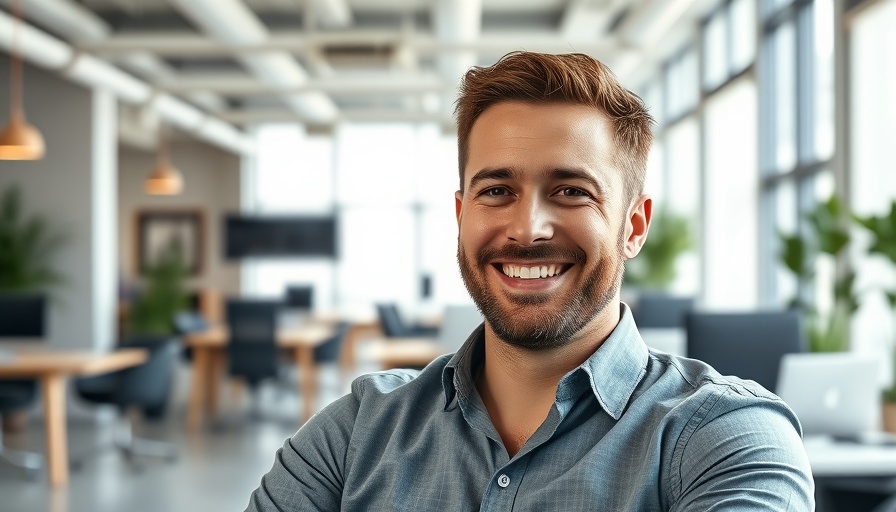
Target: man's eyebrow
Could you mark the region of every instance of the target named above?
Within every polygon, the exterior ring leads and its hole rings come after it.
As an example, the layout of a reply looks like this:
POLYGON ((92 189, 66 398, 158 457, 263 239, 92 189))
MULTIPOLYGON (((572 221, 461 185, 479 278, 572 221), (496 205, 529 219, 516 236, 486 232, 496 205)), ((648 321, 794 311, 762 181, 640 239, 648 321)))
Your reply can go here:
POLYGON ((553 180, 574 179, 586 181, 598 192, 603 193, 606 191, 606 187, 591 173, 583 169, 575 168, 555 168, 546 170, 545 173, 546 177, 553 180))
POLYGON ((515 171, 509 168, 495 168, 493 169, 483 169, 476 173, 471 179, 469 186, 472 189, 480 182, 488 180, 496 180, 509 179, 517 174, 515 171))

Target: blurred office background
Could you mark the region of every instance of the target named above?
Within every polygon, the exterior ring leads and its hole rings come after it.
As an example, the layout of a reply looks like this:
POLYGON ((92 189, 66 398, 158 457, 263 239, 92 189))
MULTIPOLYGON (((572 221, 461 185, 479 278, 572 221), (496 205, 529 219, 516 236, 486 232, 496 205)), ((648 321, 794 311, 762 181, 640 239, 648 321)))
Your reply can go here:
MULTIPOLYGON (((457 230, 452 199, 459 182, 452 111, 459 78, 472 65, 490 65, 508 51, 585 52, 603 61, 645 101, 656 120, 656 140, 649 164, 647 190, 655 199, 656 227, 640 260, 631 263, 623 293, 660 349, 687 354, 686 314, 794 312, 801 322, 796 351, 846 351, 876 359, 875 393, 896 386, 896 265, 896 150, 896 0, 0 0, 0 119, 27 119, 42 135, 45 155, 33 161, 0 160, 0 226, 21 226, 39 217, 48 244, 0 260, 0 295, 48 297, 34 334, 12 328, 1 364, 30 342, 58 351, 110 352, 146 334, 178 341, 165 401, 137 407, 133 428, 171 445, 177 460, 124 456, 107 448, 123 420, 83 390, 85 369, 66 375, 66 422, 71 471, 49 479, 45 460, 29 459, 31 471, 0 462, 0 510, 182 510, 243 507, 282 442, 311 413, 345 392, 353 376, 392 365, 417 366, 452 347, 442 323, 450 308, 470 305, 455 262, 457 230), (233 365, 218 361, 199 379, 195 365, 208 362, 197 342, 239 330, 227 313, 275 302, 277 326, 318 347, 339 337, 336 355, 315 351, 313 379, 302 373, 298 345, 290 345, 273 378, 253 387, 254 376, 228 377, 233 365), (60 279, 24 279, 10 268, 22 258, 60 279), (404 333, 386 329, 389 311, 407 325, 404 333), (153 305, 149 298, 177 298, 175 311, 153 305), (649 317, 650 299, 660 298, 660 316, 649 317), (405 334, 405 344, 383 344, 405 334)), ((818 472, 847 497, 828 500, 828 510, 871 510, 896 491, 896 471, 818 472)), ((4 414, 4 445, 42 455, 46 437, 41 390, 34 389, 4 414)))

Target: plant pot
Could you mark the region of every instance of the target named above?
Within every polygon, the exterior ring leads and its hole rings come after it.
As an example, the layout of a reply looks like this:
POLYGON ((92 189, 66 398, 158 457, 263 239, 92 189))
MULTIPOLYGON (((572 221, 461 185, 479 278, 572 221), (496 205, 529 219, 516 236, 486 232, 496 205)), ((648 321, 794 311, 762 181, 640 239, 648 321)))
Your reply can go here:
POLYGON ((882 415, 883 431, 896 433, 896 402, 885 401, 882 405, 882 415))

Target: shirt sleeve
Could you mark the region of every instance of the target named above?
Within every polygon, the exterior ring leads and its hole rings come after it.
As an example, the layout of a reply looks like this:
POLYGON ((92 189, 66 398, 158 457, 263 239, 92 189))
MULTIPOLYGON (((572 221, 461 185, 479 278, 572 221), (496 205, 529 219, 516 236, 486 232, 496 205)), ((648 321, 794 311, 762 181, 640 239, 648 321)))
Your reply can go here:
MULTIPOLYGON (((750 405, 732 409, 704 423, 695 429, 689 439, 682 439, 684 446, 679 457, 673 461, 680 469, 673 468, 672 473, 678 472, 680 485, 678 495, 671 509, 675 511, 732 511, 737 510, 814 511, 814 485, 808 460, 801 440, 798 421, 791 411, 779 399, 755 399, 750 405)), ((723 398, 718 402, 728 402, 723 398)))
POLYGON ((358 401, 354 395, 347 395, 334 402, 312 418, 277 451, 273 466, 263 477, 259 486, 250 497, 246 512, 330 511, 339 509, 342 497, 347 450, 358 409, 358 401))

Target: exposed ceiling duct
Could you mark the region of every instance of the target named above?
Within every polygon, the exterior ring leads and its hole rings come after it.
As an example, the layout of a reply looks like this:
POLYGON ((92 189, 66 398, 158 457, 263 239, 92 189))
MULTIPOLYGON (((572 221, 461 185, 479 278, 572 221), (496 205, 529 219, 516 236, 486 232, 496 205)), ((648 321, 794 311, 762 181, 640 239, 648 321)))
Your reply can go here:
MULTIPOLYGON (((436 0, 433 10, 433 19, 435 23, 435 32, 438 39, 441 43, 458 45, 474 43, 480 35, 482 9, 481 0, 436 0)), ((468 69, 476 64, 476 51, 470 50, 440 55, 437 62, 438 69, 443 79, 448 83, 459 84, 461 78, 468 69)), ((456 96, 455 92, 446 92, 441 95, 440 111, 443 119, 452 119, 453 106, 456 96)))
MULTIPOLYGON (((218 119, 210 117, 194 107, 168 94, 154 92, 150 85, 95 57, 77 52, 69 45, 44 32, 26 24, 22 24, 19 33, 19 46, 23 59, 37 66, 57 72, 74 81, 88 87, 108 90, 124 102, 144 107, 157 113, 169 123, 200 138, 231 152, 248 153, 254 149, 254 142, 245 134, 218 119)), ((7 51, 12 50, 14 29, 16 21, 5 12, 0 12, 0 47, 7 51)))
MULTIPOLYGON (((268 30, 250 9, 239 0, 168 0, 198 27, 224 44, 234 47, 262 44, 269 39, 268 30)), ((255 54, 250 56, 239 55, 235 58, 258 79, 272 86, 288 88, 303 85, 308 79, 308 74, 290 54, 280 51, 273 51, 255 54)), ((281 100, 311 123, 322 124, 331 124, 337 120, 338 110, 334 102, 325 94, 318 92, 304 92, 300 93, 286 93, 280 96, 281 100)))

